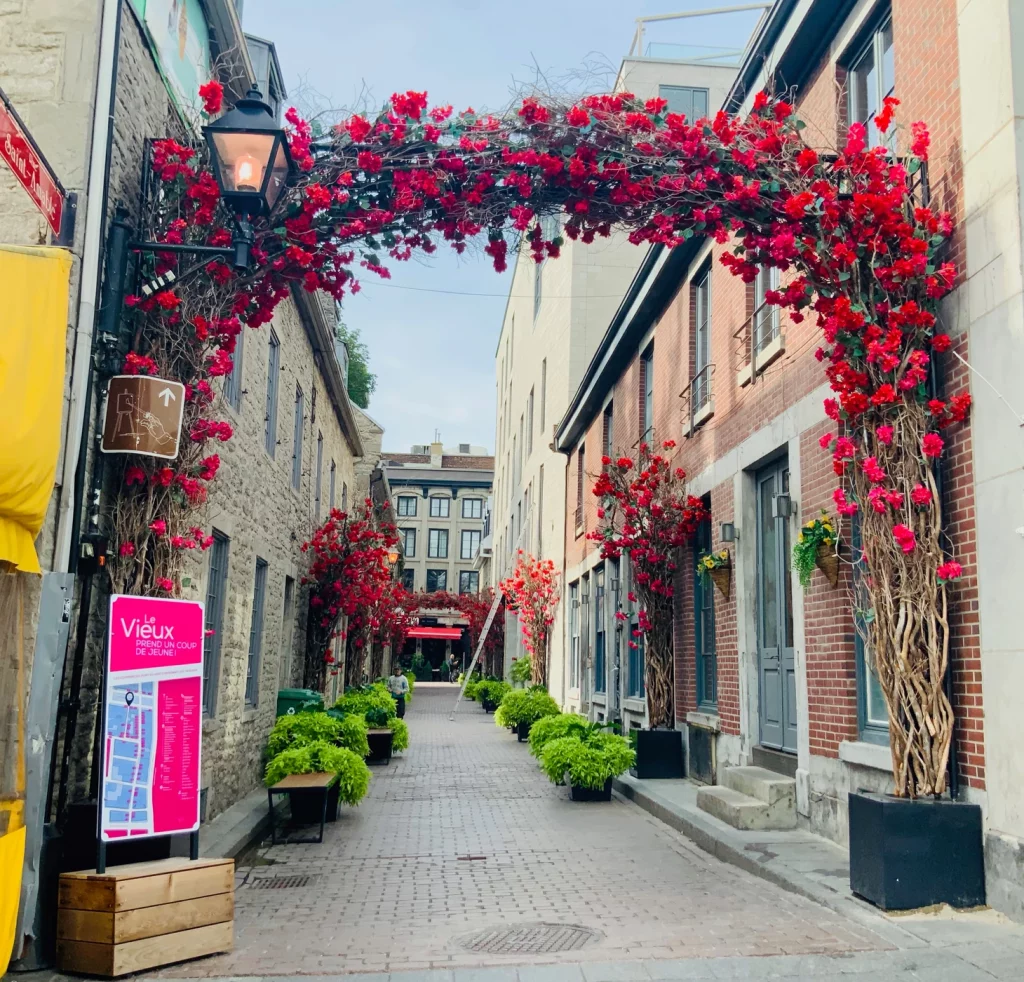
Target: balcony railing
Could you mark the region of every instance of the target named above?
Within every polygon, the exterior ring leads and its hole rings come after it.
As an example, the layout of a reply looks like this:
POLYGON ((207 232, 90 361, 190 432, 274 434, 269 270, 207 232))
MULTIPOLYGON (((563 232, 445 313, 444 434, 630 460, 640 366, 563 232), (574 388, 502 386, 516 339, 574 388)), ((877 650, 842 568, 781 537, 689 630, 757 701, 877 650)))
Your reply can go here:
POLYGON ((697 373, 680 394, 683 403, 684 425, 683 429, 685 437, 691 437, 698 427, 713 415, 714 409, 712 394, 712 389, 715 367, 714 363, 710 363, 697 373))
POLYGON ((734 347, 734 363, 738 385, 744 386, 756 380, 757 375, 784 353, 785 343, 780 327, 780 312, 778 307, 763 302, 742 324, 733 335, 734 347))
POLYGON ((575 535, 578 539, 583 533, 585 524, 585 514, 583 506, 579 506, 575 509, 574 516, 574 525, 575 535))

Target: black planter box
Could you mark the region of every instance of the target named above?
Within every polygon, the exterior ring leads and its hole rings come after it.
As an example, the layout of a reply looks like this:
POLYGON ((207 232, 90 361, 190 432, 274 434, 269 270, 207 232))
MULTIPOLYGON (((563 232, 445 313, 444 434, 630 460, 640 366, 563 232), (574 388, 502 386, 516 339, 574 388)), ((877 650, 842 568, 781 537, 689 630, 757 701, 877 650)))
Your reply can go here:
POLYGON ((664 729, 640 729, 634 731, 635 739, 636 762, 630 773, 635 777, 642 779, 665 779, 685 777, 685 762, 681 731, 664 729))
POLYGON ((570 785, 570 798, 574 801, 611 801, 612 785, 612 780, 610 777, 605 783, 604 787, 600 789, 593 789, 578 787, 570 785))
MULTIPOLYGON (((323 792, 319 789, 297 789, 289 792, 289 802, 292 820, 296 825, 316 825, 320 824, 323 805, 323 792)), ((327 791, 327 799, 326 820, 332 822, 337 820, 339 801, 339 785, 336 781, 327 791)))
POLYGON ((486 699, 482 699, 481 702, 483 710, 488 713, 493 713, 497 707, 497 704, 492 701, 486 699))
POLYGON ((851 891, 884 910, 907 910, 944 903, 956 908, 969 908, 986 904, 981 807, 977 805, 941 799, 909 799, 869 792, 849 793, 849 819, 850 879, 851 891))
POLYGON ((524 742, 528 740, 529 734, 532 724, 529 722, 520 722, 516 727, 517 737, 519 742, 524 742))
POLYGON ((392 755, 394 734, 390 728, 370 728, 367 734, 368 745, 370 751, 366 758, 367 763, 374 763, 381 762, 390 763, 392 755))

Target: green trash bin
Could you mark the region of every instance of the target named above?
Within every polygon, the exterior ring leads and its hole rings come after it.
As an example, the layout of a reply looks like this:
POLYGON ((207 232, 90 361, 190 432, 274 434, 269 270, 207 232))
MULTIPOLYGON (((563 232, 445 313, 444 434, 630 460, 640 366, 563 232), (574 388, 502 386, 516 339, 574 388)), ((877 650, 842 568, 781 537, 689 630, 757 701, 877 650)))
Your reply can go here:
POLYGON ((304 689, 290 689, 279 689, 277 696, 277 716, 290 715, 304 711, 318 711, 323 709, 323 701, 321 695, 314 690, 304 689))

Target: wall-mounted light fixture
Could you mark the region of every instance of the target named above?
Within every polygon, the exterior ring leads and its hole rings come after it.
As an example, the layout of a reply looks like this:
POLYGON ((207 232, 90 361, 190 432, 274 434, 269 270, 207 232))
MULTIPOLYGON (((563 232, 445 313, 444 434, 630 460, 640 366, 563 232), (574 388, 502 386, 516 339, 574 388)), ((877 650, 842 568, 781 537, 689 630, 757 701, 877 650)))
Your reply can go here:
POLYGON ((791 497, 788 493, 781 493, 773 496, 772 513, 773 518, 789 519, 793 513, 793 503, 791 497))
POLYGON ((733 522, 722 522, 720 525, 720 541, 730 543, 735 542, 738 537, 738 530, 733 522))

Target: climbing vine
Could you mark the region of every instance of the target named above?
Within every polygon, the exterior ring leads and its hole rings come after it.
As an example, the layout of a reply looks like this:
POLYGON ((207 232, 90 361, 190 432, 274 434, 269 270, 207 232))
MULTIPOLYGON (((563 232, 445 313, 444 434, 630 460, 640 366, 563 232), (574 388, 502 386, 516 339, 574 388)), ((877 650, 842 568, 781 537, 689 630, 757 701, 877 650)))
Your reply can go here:
POLYGON ((519 550, 515 566, 510 577, 499 583, 508 607, 515 613, 520 624, 524 645, 530 660, 532 683, 546 686, 548 677, 548 651, 550 632, 559 600, 557 581, 558 573, 551 559, 538 559, 519 550))
MULTIPOLYGON (((890 715, 895 791, 904 796, 943 792, 953 719, 942 685, 948 662, 947 590, 961 568, 943 552, 934 466, 944 447, 943 429, 965 418, 971 399, 965 392, 940 401, 929 392, 930 360, 952 343, 937 325, 938 302, 954 285, 955 269, 940 258, 953 223, 920 199, 920 174, 930 149, 925 124, 913 123, 906 156, 896 159, 883 147, 869 148, 865 126, 853 124, 839 153, 827 157, 805 143, 802 123, 788 102, 759 93, 749 114, 688 121, 660 99, 641 100, 627 93, 591 96, 569 105, 532 97, 499 116, 429 106, 425 92, 396 94, 374 119, 356 115, 323 134, 289 110, 289 143, 300 175, 273 214, 259 225, 251 268, 240 276, 219 260, 150 298, 129 297, 133 369, 181 379, 188 387, 187 424, 191 443, 172 465, 126 463, 114 508, 117 548, 111 571, 117 585, 138 592, 176 592, 183 556, 204 544, 199 515, 216 467, 209 443, 230 438, 230 426, 217 418, 213 382, 227 371, 241 325, 264 325, 292 288, 325 291, 338 299, 359 289, 359 274, 389 275, 386 263, 433 251, 444 241, 460 253, 479 235, 497 270, 503 269, 515 235, 535 261, 558 255, 563 238, 545 239, 539 217, 558 214, 566 237, 586 243, 624 227, 633 243, 674 247, 697 235, 732 244, 721 262, 749 283, 765 266, 781 270, 783 286, 766 297, 797 322, 812 315, 825 339, 817 353, 836 396, 825 407, 836 428, 820 441, 835 457, 837 513, 860 511, 869 606, 868 639, 890 715)), ((159 188, 147 217, 152 235, 168 242, 227 243, 232 235, 213 180, 198 149, 168 140, 158 142, 152 161, 159 188)), ((874 123, 888 131, 899 102, 889 97, 874 123)), ((183 261, 158 254, 154 266, 182 273, 183 261)), ((219 88, 206 94, 208 113, 219 112, 219 88)))

